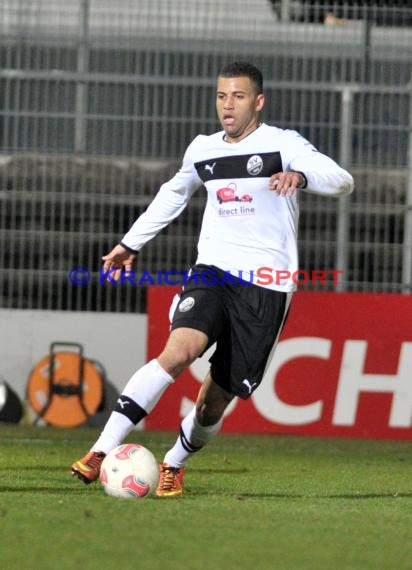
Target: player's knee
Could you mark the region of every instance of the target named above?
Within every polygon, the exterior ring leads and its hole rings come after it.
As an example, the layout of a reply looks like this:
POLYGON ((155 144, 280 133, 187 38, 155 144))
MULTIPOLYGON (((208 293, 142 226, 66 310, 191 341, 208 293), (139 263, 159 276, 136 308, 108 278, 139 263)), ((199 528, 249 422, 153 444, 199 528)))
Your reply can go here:
POLYGON ((193 348, 189 346, 183 346, 174 350, 174 354, 173 354, 176 366, 180 367, 183 371, 185 369, 196 359, 198 355, 197 351, 193 348))
POLYGON ((159 356, 157 359, 162 367, 175 378, 185 370, 198 356, 198 352, 189 346, 182 346, 178 347, 174 346, 175 347, 166 347, 164 351, 159 356))
POLYGON ((199 331, 190 329, 178 328, 177 330, 173 330, 162 353, 158 356, 158 361, 174 378, 187 368, 204 350, 207 345, 208 339, 206 335, 199 331))

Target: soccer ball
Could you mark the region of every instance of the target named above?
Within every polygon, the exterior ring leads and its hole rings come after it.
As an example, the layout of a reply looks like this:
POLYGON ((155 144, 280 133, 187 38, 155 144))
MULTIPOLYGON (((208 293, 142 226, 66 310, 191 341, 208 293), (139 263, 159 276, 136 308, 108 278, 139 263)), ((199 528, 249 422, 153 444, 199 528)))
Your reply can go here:
POLYGON ((138 444, 124 444, 117 447, 107 454, 102 463, 101 469, 99 477, 106 493, 112 496, 128 499, 137 499, 146 497, 155 491, 159 480, 159 466, 153 454, 146 448, 138 444))

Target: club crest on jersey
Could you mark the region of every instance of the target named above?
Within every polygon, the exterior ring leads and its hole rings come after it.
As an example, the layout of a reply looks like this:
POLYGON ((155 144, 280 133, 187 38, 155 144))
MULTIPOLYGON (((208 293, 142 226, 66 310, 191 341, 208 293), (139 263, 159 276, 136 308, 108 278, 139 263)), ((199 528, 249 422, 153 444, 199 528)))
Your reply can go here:
POLYGON ((190 310, 194 306, 195 302, 194 298, 192 297, 188 297, 182 301, 179 305, 178 308, 180 312, 186 312, 190 310))
POLYGON ((254 156, 250 157, 247 163, 247 170, 249 174, 253 176, 257 176, 262 171, 263 167, 263 161, 260 155, 252 155, 254 156))

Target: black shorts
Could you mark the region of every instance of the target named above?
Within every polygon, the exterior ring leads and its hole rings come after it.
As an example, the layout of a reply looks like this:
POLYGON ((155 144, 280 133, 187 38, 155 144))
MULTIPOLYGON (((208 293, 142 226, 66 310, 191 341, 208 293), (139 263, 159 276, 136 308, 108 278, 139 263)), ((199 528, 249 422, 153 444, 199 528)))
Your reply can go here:
POLYGON ((213 266, 197 265, 192 268, 192 274, 179 297, 178 303, 171 319, 171 330, 186 327, 202 331, 209 337, 208 348, 216 342, 216 348, 210 360, 211 366, 211 375, 214 382, 230 393, 246 400, 261 383, 266 368, 286 319, 291 294, 277 291, 244 282, 213 266))

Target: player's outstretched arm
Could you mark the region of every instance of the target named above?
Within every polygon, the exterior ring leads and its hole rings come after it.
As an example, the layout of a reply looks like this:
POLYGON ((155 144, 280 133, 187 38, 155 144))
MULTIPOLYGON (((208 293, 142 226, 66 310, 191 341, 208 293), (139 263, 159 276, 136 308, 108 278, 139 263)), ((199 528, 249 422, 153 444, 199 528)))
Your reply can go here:
POLYGON ((297 171, 304 172, 307 181, 306 192, 327 196, 333 196, 337 197, 349 194, 354 190, 354 181, 352 175, 347 171, 341 167, 331 158, 319 152, 313 152, 308 156, 300 156, 291 161, 291 168, 297 171))
POLYGON ((337 197, 349 194, 354 190, 354 181, 352 175, 331 158, 317 150, 310 142, 295 131, 286 130, 283 133, 285 149, 284 152, 284 158, 286 166, 285 171, 292 173, 303 173, 307 183, 301 188, 306 192, 327 196, 332 196, 337 197))
POLYGON ((121 272, 122 270, 131 271, 134 262, 139 252, 132 252, 124 247, 120 244, 117 244, 110 252, 101 258, 104 262, 103 269, 106 274, 110 272, 110 277, 116 281, 120 281, 121 272))

